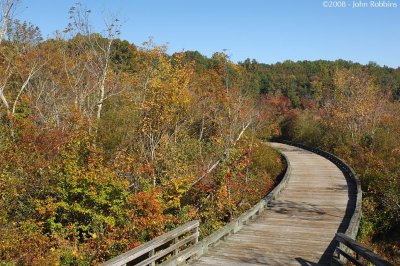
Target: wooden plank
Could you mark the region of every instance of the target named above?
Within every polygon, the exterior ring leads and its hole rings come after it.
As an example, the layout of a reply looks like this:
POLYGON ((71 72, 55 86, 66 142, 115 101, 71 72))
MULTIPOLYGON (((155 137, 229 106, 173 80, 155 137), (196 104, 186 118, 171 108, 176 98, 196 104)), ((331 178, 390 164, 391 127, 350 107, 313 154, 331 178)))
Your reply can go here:
MULTIPOLYGON (((289 161, 291 169, 285 189, 280 191, 279 196, 268 204, 268 208, 256 219, 249 224, 244 226, 235 234, 227 237, 226 240, 197 259, 189 263, 193 265, 312 265, 323 261, 327 263, 331 260, 323 255, 332 242, 339 227, 343 221, 348 204, 349 196, 355 198, 357 194, 348 194, 349 187, 342 171, 332 162, 321 156, 296 147, 280 144, 273 144, 273 146, 281 150, 289 161)), ((331 247, 329 252, 333 253, 334 247, 331 247)))

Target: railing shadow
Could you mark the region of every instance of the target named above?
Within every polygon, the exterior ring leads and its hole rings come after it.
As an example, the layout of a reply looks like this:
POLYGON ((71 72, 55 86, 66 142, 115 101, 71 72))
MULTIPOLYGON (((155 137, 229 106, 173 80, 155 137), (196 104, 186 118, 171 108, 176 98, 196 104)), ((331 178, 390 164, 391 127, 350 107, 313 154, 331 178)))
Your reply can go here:
MULTIPOLYGON (((311 151, 309 150, 310 148, 304 145, 298 144, 280 140, 275 140, 275 141, 291 145, 290 148, 284 147, 289 150, 298 151, 299 148, 309 152, 314 152, 326 158, 336 165, 340 169, 344 176, 346 181, 347 187, 348 199, 345 214, 337 230, 338 233, 345 233, 348 229, 351 222, 353 216, 356 211, 357 205, 357 192, 358 194, 357 182, 354 178, 349 175, 349 170, 347 166, 345 167, 341 167, 334 162, 339 160, 331 155, 325 152, 319 152, 318 150, 311 148, 311 151), (292 148, 296 146, 300 146, 301 147, 292 148)), ((331 260, 334 252, 337 246, 338 246, 338 242, 333 238, 329 245, 324 252, 317 263, 310 262, 302 258, 295 258, 301 265, 330 265, 331 260)), ((339 190, 344 188, 343 186, 339 187, 331 188, 334 190, 339 190)))
MULTIPOLYGON (((311 213, 319 215, 323 215, 328 214, 322 209, 317 207, 317 205, 315 204, 303 202, 296 202, 284 200, 274 200, 269 206, 271 211, 278 212, 276 213, 284 214, 288 213, 293 214, 311 213)), ((314 218, 319 216, 312 216, 314 218)))
MULTIPOLYGON (((337 232, 340 233, 345 233, 350 224, 352 216, 355 211, 356 207, 357 195, 357 188, 354 184, 354 181, 345 173, 347 172, 341 171, 345 177, 347 185, 348 191, 348 202, 347 202, 345 214, 340 225, 339 226, 337 232)), ((338 242, 333 239, 332 240, 319 260, 318 265, 329 265, 334 252, 336 247, 338 246, 338 242)))
MULTIPOLYGON (((309 219, 317 220, 320 219, 317 217, 327 214, 327 213, 318 208, 313 204, 308 204, 306 205, 294 202, 274 202, 274 205, 277 204, 275 212, 284 213, 291 211, 296 211, 300 213, 314 213, 319 215, 309 219)), ((337 232, 341 232, 344 233, 348 227, 353 213, 354 213, 356 200, 356 189, 350 182, 346 176, 346 182, 348 182, 348 193, 349 199, 346 208, 345 214, 338 228, 337 232)), ((336 248, 338 244, 337 240, 332 239, 332 240, 320 258, 317 263, 301 258, 295 258, 298 263, 303 266, 326 265, 330 265, 331 259, 336 248)))
POLYGON ((300 265, 305 266, 315 266, 320 265, 320 264, 309 261, 302 258, 295 258, 297 262, 299 262, 300 265))

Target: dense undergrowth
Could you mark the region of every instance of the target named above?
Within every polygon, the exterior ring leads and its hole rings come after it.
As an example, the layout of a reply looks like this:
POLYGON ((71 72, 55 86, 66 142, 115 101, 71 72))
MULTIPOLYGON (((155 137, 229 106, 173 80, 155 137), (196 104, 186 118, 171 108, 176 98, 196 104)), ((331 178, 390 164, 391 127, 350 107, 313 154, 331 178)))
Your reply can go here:
POLYGON ((117 38, 119 27, 107 28, 107 36, 90 32, 86 11, 79 3, 70 10, 71 22, 63 34, 54 39, 42 40, 39 29, 28 23, 10 19, 7 33, 0 45, 0 124, 0 265, 95 265, 151 239, 183 223, 196 219, 201 219, 201 233, 203 237, 229 222, 262 198, 274 185, 282 167, 280 154, 258 140, 259 126, 268 127, 256 109, 258 93, 248 89, 251 82, 244 68, 234 63, 223 53, 217 53, 210 59, 191 53, 166 54, 166 47, 156 45, 150 40, 139 47, 117 38), (201 57, 206 64, 200 62, 201 57))
POLYGON ((193 150, 187 148, 188 143, 171 144, 165 156, 158 158, 157 164, 161 166, 166 175, 159 175, 156 186, 149 185, 146 179, 132 181, 127 175, 125 167, 132 166, 119 158, 112 162, 106 160, 105 154, 92 137, 84 131, 75 131, 70 135, 60 136, 60 132, 37 132, 39 129, 21 127, 17 141, 3 149, 0 157, 1 165, 1 249, 1 260, 10 264, 48 265, 52 264, 73 265, 95 264, 136 246, 185 222, 195 219, 201 219, 201 233, 203 237, 219 228, 250 207, 266 194, 273 184, 281 169, 280 157, 276 152, 264 144, 249 141, 246 137, 231 150, 229 159, 224 160, 213 173, 197 184, 190 188, 195 173, 183 168, 196 164, 198 159, 192 154, 193 150), (181 175, 171 173, 181 167, 181 175), (34 137, 30 134, 39 134, 34 137))

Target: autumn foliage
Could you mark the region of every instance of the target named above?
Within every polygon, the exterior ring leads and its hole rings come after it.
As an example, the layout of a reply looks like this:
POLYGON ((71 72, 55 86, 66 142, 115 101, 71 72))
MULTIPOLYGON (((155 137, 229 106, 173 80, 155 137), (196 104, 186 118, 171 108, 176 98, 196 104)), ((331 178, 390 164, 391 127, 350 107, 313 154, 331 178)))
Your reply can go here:
POLYGON ((0 40, 0 265, 96 265, 193 219, 201 219, 201 237, 209 234, 235 218, 265 196, 276 183, 283 166, 279 154, 263 143, 273 137, 288 139, 323 148, 341 157, 354 168, 360 177, 364 193, 362 222, 359 239, 399 263, 400 237, 400 144, 398 137, 400 130, 400 70, 372 64, 364 65, 342 60, 332 61, 297 62, 287 61, 271 65, 261 64, 254 60, 235 63, 223 52, 214 54, 209 58, 195 51, 186 51, 168 55, 166 45, 156 45, 151 39, 138 46, 119 39, 120 21, 114 18, 100 33, 92 32, 89 21, 90 13, 79 2, 69 10, 70 23, 53 38, 43 40, 39 29, 33 25, 10 18, 3 25, 7 26, 0 40))
POLYGON ((17 265, 95 265, 149 240, 181 224, 194 219, 201 219, 201 233, 203 237, 236 217, 262 198, 273 186, 282 168, 280 155, 257 139, 257 125, 259 117, 256 107, 258 93, 247 90, 251 83, 244 68, 230 61, 228 56, 222 53, 201 60, 201 55, 185 52, 168 55, 165 46, 158 46, 151 39, 139 47, 118 39, 119 29, 116 20, 101 34, 91 32, 87 12, 80 3, 69 11, 71 22, 58 38, 41 40, 39 28, 12 19, 0 48, 0 264, 17 265))

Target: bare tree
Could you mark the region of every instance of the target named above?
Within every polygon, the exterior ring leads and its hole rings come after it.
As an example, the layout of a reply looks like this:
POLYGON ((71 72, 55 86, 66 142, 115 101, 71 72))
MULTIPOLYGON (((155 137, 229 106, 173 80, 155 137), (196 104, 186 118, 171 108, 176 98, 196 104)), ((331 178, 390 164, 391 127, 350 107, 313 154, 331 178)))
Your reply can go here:
POLYGON ((0 42, 7 38, 7 44, 0 47, 0 99, 8 119, 12 136, 13 134, 13 120, 16 114, 18 105, 23 94, 27 89, 30 83, 37 72, 44 64, 41 60, 40 56, 32 50, 36 44, 31 38, 25 38, 26 36, 35 37, 34 39, 41 40, 40 32, 37 28, 28 23, 22 23, 17 20, 13 20, 11 15, 15 7, 16 1, 1 1, 2 16, 1 23, 0 42))
MULTIPOLYGON (((2 43, 5 37, 7 30, 8 25, 11 18, 12 9, 14 5, 14 1, 10 0, 1 0, 0 3, 0 16, 1 14, 0 23, 0 44, 2 43)), ((10 106, 4 94, 4 91, 12 72, 11 71, 11 63, 7 61, 5 69, 2 69, 2 74, 3 72, 0 88, 0 98, 4 106, 7 111, 8 114, 10 107, 10 106)))
POLYGON ((0 23, 0 44, 2 43, 5 37, 6 32, 10 22, 12 20, 13 10, 15 10, 15 8, 17 1, 13 0, 0 0, 0 16, 1 14, 0 23))
MULTIPOLYGON (((65 31, 71 33, 77 40, 80 52, 86 54, 86 58, 81 69, 74 78, 71 78, 71 70, 66 67, 65 70, 69 77, 70 85, 76 89, 81 83, 81 79, 86 79, 85 85, 90 84, 86 81, 90 79, 94 89, 85 89, 86 93, 83 97, 91 98, 92 92, 98 95, 94 97, 93 105, 89 105, 89 113, 93 113, 97 120, 100 120, 104 102, 108 98, 118 93, 116 87, 108 86, 107 81, 109 77, 112 46, 113 43, 120 33, 120 27, 119 20, 114 17, 105 22, 106 29, 104 35, 96 34, 92 31, 89 21, 89 16, 91 11, 85 8, 79 2, 74 6, 69 11, 71 21, 65 31)), ((76 61, 82 62, 80 59, 76 61)))

